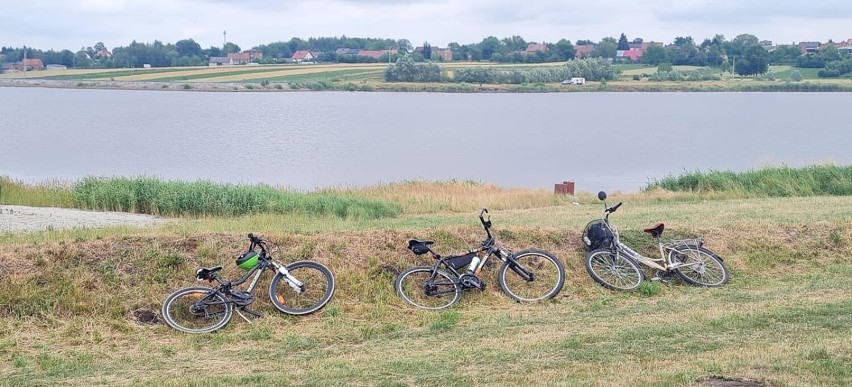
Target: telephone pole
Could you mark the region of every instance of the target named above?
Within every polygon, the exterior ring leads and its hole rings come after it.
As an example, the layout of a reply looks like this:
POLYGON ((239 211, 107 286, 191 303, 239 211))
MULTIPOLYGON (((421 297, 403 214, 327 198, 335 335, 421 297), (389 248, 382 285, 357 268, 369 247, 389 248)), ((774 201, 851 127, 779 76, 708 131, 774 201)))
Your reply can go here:
POLYGON ((226 39, 226 31, 223 31, 223 49, 224 49, 227 42, 226 39))

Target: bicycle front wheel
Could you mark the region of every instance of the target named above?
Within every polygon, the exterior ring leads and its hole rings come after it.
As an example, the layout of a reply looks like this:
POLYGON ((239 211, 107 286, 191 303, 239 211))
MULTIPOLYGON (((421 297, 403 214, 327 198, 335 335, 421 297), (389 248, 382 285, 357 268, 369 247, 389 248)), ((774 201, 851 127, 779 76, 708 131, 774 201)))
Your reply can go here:
POLYGON ((215 331, 223 327, 230 321, 232 314, 232 306, 222 294, 210 288, 200 287, 190 287, 173 292, 165 301, 162 308, 162 315, 166 323, 171 327, 179 331, 189 333, 207 333, 215 331))
POLYGON ((460 300, 461 288, 455 276, 443 270, 436 270, 430 266, 417 266, 406 269, 399 274, 395 282, 395 289, 399 296, 408 303, 421 309, 436 310, 447 308, 460 300))
POLYGON ((673 271, 686 282, 698 286, 712 287, 719 286, 727 282, 730 274, 719 257, 714 253, 708 249, 694 245, 687 245, 683 246, 679 246, 669 252, 669 258, 672 263, 679 262, 683 264, 673 271))
POLYGON ((562 288, 565 280, 565 273, 563 265, 556 257, 549 253, 541 250, 524 250, 514 254, 514 262, 508 260, 502 265, 498 274, 498 281, 503 292, 518 302, 532 302, 555 297, 562 288))
POLYGON ((620 254, 618 254, 607 248, 590 251, 585 258, 585 266, 588 272, 593 279, 604 287, 615 290, 634 290, 644 281, 644 274, 638 264, 631 259, 620 254))
POLYGON ((298 261, 286 266, 287 270, 292 277, 301 282, 301 286, 290 282, 288 278, 278 272, 270 283, 269 294, 271 301, 276 308, 285 313, 293 315, 304 315, 312 313, 324 307, 330 300, 335 289, 334 276, 327 267, 317 262, 309 261, 298 261))

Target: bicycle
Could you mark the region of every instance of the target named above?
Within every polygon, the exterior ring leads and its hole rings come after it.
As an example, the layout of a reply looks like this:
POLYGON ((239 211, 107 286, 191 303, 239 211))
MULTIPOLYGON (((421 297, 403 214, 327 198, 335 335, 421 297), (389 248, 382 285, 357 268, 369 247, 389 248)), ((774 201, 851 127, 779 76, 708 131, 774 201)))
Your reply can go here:
POLYGON ((673 240, 664 243, 661 237, 665 227, 664 223, 660 222, 643 230, 651 235, 657 242, 661 258, 652 258, 642 255, 620 241, 618 230, 610 224, 608 217, 621 206, 622 202, 610 207, 606 205, 606 193, 602 191, 597 194, 599 199, 605 203, 602 218, 591 222, 585 228, 582 239, 590 251, 585 255, 585 266, 592 279, 606 288, 617 290, 634 290, 646 279, 644 273, 639 263, 657 270, 657 275, 652 279, 666 281, 670 279, 671 274, 675 274, 689 284, 708 287, 720 286, 729 280, 729 272, 720 256, 703 246, 704 240, 700 238, 673 240))
POLYGON ((416 266, 403 270, 397 277, 394 284, 395 289, 399 296, 408 303, 422 309, 437 310, 449 307, 459 301, 462 290, 475 289, 484 289, 485 284, 479 276, 489 257, 496 256, 504 262, 498 272, 498 282, 502 291, 517 302, 531 302, 555 297, 564 285, 565 273, 562 263, 553 255, 543 250, 531 249, 513 252, 498 246, 490 230, 492 225, 490 215, 487 220, 482 216, 489 211, 484 208, 480 213, 479 218, 487 235, 486 239, 480 243, 480 247, 459 255, 443 256, 434 252, 430 246, 435 242, 431 240, 412 239, 408 241, 408 249, 418 256, 428 253, 437 261, 433 266, 416 266), (458 272, 467 265, 468 269, 462 273, 458 272), (506 275, 510 271, 516 275, 506 275))
POLYGON ((166 323, 176 330, 188 333, 209 333, 224 327, 230 320, 235 310, 247 322, 252 323, 242 312, 258 317, 264 316, 248 307, 254 300, 253 291, 263 273, 268 270, 276 272, 269 285, 268 294, 273 305, 281 312, 292 315, 307 315, 320 309, 328 303, 335 289, 334 276, 327 267, 317 262, 305 260, 294 262, 286 266, 274 260, 270 254, 265 240, 250 233, 248 237, 250 241, 249 250, 238 256, 235 263, 242 269, 247 270, 246 274, 236 281, 223 280, 216 274, 223 266, 203 267, 196 271, 197 281, 218 282, 216 287, 189 287, 176 291, 167 297, 162 307, 162 315, 166 323), (252 281, 244 292, 234 289, 253 277, 252 281))

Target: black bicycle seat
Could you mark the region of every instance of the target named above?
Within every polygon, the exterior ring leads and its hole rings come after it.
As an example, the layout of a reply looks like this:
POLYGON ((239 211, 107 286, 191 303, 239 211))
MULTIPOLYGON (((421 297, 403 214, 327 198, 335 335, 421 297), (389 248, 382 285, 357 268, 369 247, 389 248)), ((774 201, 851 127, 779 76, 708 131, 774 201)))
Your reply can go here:
POLYGON ((199 280, 209 280, 213 281, 211 275, 216 272, 222 269, 222 266, 212 266, 214 267, 204 268, 199 268, 196 272, 196 278, 199 280))
POLYGON ((434 241, 430 240, 412 239, 411 238, 408 242, 409 248, 410 246, 419 245, 429 245, 434 244, 434 241))
POLYGON ((207 268, 202 268, 203 271, 204 269, 207 273, 211 274, 216 272, 222 269, 222 266, 215 266, 207 268))

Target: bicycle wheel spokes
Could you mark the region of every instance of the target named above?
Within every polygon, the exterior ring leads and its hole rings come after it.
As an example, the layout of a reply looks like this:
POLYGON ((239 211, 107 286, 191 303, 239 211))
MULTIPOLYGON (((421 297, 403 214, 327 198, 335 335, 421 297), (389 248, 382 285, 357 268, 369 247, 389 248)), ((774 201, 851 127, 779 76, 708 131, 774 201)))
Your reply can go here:
POLYGON ((270 298, 274 305, 283 312, 296 315, 308 314, 320 309, 330 300, 334 290, 334 278, 328 268, 316 262, 310 261, 300 261, 288 265, 287 269, 292 277, 302 283, 302 287, 294 288, 283 275, 277 274, 270 285, 270 298))
POLYGON ((432 280, 433 267, 414 267, 406 270, 401 273, 397 279, 395 285, 397 292, 405 301, 414 306, 425 309, 440 309, 448 307, 454 303, 459 299, 461 290, 459 286, 449 274, 443 271, 438 271, 432 280))
POLYGON ((594 280, 607 288, 621 290, 631 290, 639 286, 645 277, 637 264, 627 258, 606 249, 590 252, 586 258, 586 266, 587 270, 594 280))
POLYGON ((561 289, 564 283, 565 276, 563 267, 557 259, 548 253, 537 251, 522 251, 513 256, 519 267, 513 268, 514 264, 508 261, 502 266, 498 275, 499 282, 504 292, 515 300, 525 302, 535 301, 554 297, 561 289), (524 272, 523 276, 514 270, 524 272), (526 279, 527 275, 531 276, 531 280, 526 279))
POLYGON ((163 316, 166 322, 175 329, 190 333, 200 333, 211 332, 222 327, 229 321, 231 314, 230 306, 222 295, 206 288, 188 288, 175 293, 166 300, 163 307, 163 316))
POLYGON ((675 250, 671 253, 670 257, 673 262, 680 262, 684 264, 676 269, 676 273, 685 281, 691 284, 701 286, 718 286, 727 282, 728 277, 728 273, 722 262, 705 249, 697 247, 692 247, 675 250))

